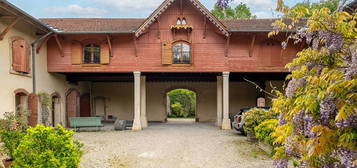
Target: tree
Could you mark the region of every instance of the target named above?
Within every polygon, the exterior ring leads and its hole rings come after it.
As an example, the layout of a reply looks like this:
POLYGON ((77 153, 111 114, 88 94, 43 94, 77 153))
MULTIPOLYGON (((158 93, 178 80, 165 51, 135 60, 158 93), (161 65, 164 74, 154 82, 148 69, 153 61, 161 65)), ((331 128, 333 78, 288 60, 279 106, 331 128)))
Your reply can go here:
POLYGON ((350 14, 339 10, 342 6, 336 7, 337 11, 332 11, 328 8, 311 8, 302 5, 291 8, 284 5, 282 0, 278 0, 278 11, 283 12, 285 17, 272 24, 277 29, 269 34, 270 36, 278 34, 282 30, 296 30, 296 33, 292 33, 287 40, 282 43, 283 49, 289 44, 306 43, 306 48, 299 52, 294 60, 286 66, 292 73, 288 76, 289 82, 284 93, 277 92, 278 97, 273 100, 272 110, 276 112, 280 113, 279 122, 279 127, 275 130, 274 135, 277 138, 274 144, 281 144, 276 148, 275 159, 275 166, 278 168, 288 168, 288 160, 292 160, 297 167, 321 168, 319 167, 344 167, 349 168, 356 167, 357 141, 357 27, 357 13, 350 14), (292 21, 288 24, 286 20, 292 21), (292 39, 293 43, 289 43, 292 39))
POLYGON ((192 91, 185 89, 176 89, 169 92, 168 91, 168 95, 170 98, 170 107, 173 115, 171 116, 178 117, 193 117, 195 116, 196 104, 196 93, 192 91))
MULTIPOLYGON (((291 8, 293 9, 297 8, 301 6, 306 8, 310 11, 317 9, 327 8, 331 11, 336 11, 338 7, 340 0, 322 0, 319 2, 312 3, 308 1, 306 1, 301 3, 297 3, 294 7, 291 8)), ((307 17, 311 16, 311 14, 306 14, 306 18, 307 17)))
POLYGON ((257 16, 253 16, 251 12, 249 7, 246 4, 242 3, 238 4, 235 8, 233 8, 229 5, 224 8, 220 7, 218 3, 213 7, 215 8, 211 11, 213 15, 220 19, 230 19, 249 18, 254 18, 257 16))

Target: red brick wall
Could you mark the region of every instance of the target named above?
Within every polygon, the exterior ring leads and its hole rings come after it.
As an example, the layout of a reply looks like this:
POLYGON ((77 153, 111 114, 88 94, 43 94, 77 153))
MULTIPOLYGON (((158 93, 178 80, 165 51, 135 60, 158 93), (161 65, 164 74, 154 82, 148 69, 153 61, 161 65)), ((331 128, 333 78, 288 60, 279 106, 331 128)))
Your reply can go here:
MULTIPOLYGON (((135 47, 133 39, 133 34, 124 35, 122 34, 112 35, 113 55, 109 65, 101 65, 97 67, 87 67, 80 65, 71 65, 71 40, 82 41, 89 39, 97 39, 105 42, 105 35, 61 35, 60 38, 64 48, 64 57, 61 57, 56 43, 54 39, 50 39, 48 43, 48 72, 131 72, 135 71, 150 72, 221 72, 225 71, 238 72, 278 72, 287 71, 284 67, 287 62, 290 61, 296 49, 290 48, 283 53, 289 53, 291 54, 275 55, 271 55, 271 53, 281 53, 280 47, 274 47, 275 52, 267 53, 261 50, 261 42, 267 39, 267 34, 262 34, 258 36, 255 45, 253 55, 250 57, 248 53, 251 43, 251 35, 237 34, 233 34, 230 41, 228 58, 225 54, 226 50, 226 39, 214 25, 208 21, 206 35, 204 39, 205 26, 204 23, 204 16, 190 3, 184 3, 183 12, 183 16, 187 19, 187 23, 193 26, 193 30, 190 37, 192 41, 193 59, 193 65, 184 67, 171 65, 162 65, 161 56, 161 43, 164 41, 170 41, 175 40, 171 31, 171 26, 175 24, 180 14, 179 0, 175 3, 169 8, 159 17, 160 25, 159 32, 157 21, 150 26, 148 32, 144 34, 137 39, 137 57, 135 53, 135 47), (270 64, 262 64, 268 62, 270 64), (160 36, 157 35, 160 31, 160 36)), ((175 37, 178 38, 185 38, 185 33, 175 37)))

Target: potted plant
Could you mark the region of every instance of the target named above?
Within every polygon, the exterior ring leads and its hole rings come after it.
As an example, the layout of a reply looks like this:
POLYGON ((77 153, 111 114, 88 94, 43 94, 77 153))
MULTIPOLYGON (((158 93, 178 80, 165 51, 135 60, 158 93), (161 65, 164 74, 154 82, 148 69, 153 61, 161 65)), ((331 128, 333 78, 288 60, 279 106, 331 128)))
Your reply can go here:
POLYGON ((6 112, 3 117, 0 121, 0 136, 2 144, 2 152, 5 156, 4 157, 3 163, 5 167, 9 167, 12 163, 14 159, 14 152, 16 148, 17 148, 25 134, 25 132, 28 126, 28 122, 27 118, 28 116, 28 112, 24 110, 21 109, 23 108, 17 108, 16 112, 6 112))

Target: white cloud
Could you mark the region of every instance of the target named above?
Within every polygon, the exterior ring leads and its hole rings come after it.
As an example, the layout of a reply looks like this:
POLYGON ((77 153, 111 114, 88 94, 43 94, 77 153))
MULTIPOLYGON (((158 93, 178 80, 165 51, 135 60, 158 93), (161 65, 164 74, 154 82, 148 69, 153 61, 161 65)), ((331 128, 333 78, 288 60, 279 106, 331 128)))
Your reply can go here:
POLYGON ((259 18, 270 18, 274 16, 273 12, 276 6, 276 0, 234 0, 234 3, 237 4, 242 3, 240 2, 247 4, 247 5, 251 10, 254 15, 255 15, 259 18))
POLYGON ((102 4, 116 9, 121 11, 117 11, 119 12, 125 12, 129 11, 134 12, 138 12, 142 11, 153 10, 159 6, 163 1, 164 0, 92 0, 95 2, 99 4, 102 4))
POLYGON ((47 8, 46 11, 51 12, 56 14, 65 15, 73 15, 81 17, 100 17, 105 15, 109 12, 108 11, 101 9, 89 7, 83 7, 76 4, 72 4, 65 7, 55 7, 47 8))

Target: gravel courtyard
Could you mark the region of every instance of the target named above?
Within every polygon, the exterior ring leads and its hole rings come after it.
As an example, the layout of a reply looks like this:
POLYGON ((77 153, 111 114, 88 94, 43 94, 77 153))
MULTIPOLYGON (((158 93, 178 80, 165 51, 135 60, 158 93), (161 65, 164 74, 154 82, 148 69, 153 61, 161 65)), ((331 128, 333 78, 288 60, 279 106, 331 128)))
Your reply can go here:
POLYGON ((222 131, 212 125, 214 124, 182 123, 175 122, 163 124, 150 124, 150 127, 141 132, 125 131, 119 132, 113 131, 91 132, 84 132, 76 133, 74 137, 84 144, 84 155, 81 161, 81 168, 258 168, 265 168, 272 167, 272 160, 267 156, 253 144, 247 142, 245 137, 241 136, 234 131, 222 131))

